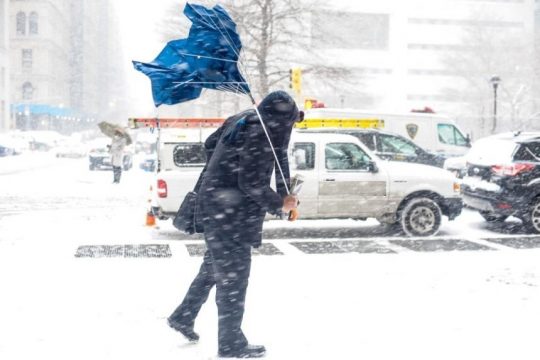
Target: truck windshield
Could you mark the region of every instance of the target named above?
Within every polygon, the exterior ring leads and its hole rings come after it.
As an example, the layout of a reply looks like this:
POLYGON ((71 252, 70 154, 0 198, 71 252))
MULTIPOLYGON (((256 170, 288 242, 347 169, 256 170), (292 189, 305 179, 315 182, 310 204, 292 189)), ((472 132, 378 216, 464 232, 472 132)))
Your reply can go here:
POLYGON ((460 131, 454 125, 450 124, 438 124, 438 133, 439 141, 444 144, 459 146, 463 146, 467 147, 468 143, 466 139, 460 131))
POLYGON ((174 149, 173 153, 173 157, 175 165, 179 167, 194 166, 203 166, 206 162, 206 157, 203 143, 182 143, 177 145, 174 149))

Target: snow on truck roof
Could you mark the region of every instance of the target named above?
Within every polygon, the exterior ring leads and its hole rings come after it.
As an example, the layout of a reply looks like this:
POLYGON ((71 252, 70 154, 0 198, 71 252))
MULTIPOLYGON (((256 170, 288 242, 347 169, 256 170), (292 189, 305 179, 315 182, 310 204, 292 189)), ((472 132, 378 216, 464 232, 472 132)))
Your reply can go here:
POLYGON ((372 110, 367 110, 347 108, 314 108, 305 111, 305 119, 321 116, 327 116, 331 113, 331 116, 339 116, 346 117, 357 116, 380 117, 390 116, 403 117, 435 118, 439 118, 447 120, 451 119, 448 116, 436 113, 407 112, 392 112, 372 110))

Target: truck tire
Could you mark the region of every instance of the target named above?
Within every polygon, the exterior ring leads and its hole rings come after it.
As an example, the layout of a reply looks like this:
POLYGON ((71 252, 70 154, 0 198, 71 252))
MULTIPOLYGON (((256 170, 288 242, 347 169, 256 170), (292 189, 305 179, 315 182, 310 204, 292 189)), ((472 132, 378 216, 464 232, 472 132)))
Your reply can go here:
POLYGON ((540 233, 540 197, 536 197, 532 202, 527 211, 524 215, 522 219, 526 229, 528 233, 536 234, 540 233))
POLYGON ((436 234, 440 228, 442 220, 442 212, 438 204, 431 199, 423 197, 410 199, 402 210, 400 215, 400 223, 403 231, 409 236, 431 236, 436 234))
POLYGON ((509 216, 504 215, 496 214, 492 212, 486 211, 480 211, 481 216, 488 222, 491 223, 501 223, 505 221, 508 217, 509 216))

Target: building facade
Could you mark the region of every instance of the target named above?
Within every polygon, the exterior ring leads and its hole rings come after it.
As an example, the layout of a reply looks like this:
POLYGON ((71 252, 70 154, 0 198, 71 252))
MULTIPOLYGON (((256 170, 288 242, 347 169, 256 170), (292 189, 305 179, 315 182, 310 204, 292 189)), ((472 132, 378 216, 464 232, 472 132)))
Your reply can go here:
POLYGON ((9 14, 9 0, 0 0, 0 132, 7 130, 11 127, 10 120, 10 99, 9 92, 10 94, 9 79, 9 38, 8 34, 9 14))
MULTIPOLYGON (((535 0, 383 0, 368 2, 352 2, 344 0, 337 0, 319 16, 312 17, 312 50, 326 54, 329 64, 346 67, 355 71, 358 86, 352 90, 325 94, 327 104, 335 106, 377 108, 393 111, 407 111, 427 107, 465 119, 484 112, 487 118, 492 107, 492 94, 489 79, 496 71, 503 80, 504 88, 513 97, 521 87, 529 89, 529 84, 521 83, 531 77, 528 67, 534 62, 533 55, 527 52, 532 46, 535 26, 534 15, 535 0), (471 109, 464 106, 471 97, 472 88, 477 88, 479 109, 471 109), (523 44, 518 55, 515 43, 516 39, 523 44)), ((469 120, 463 120, 461 125, 469 130, 479 131, 469 124, 469 120)))
POLYGON ((115 18, 108 0, 87 1, 67 0, 11 0, 10 44, 12 109, 17 129, 48 129, 69 132, 95 126, 95 122, 105 118, 110 110, 111 89, 108 84, 114 85, 117 78, 121 78, 121 73, 110 69, 120 62, 119 58, 113 58, 112 62, 107 62, 117 50, 108 46, 112 39, 116 39, 115 18))

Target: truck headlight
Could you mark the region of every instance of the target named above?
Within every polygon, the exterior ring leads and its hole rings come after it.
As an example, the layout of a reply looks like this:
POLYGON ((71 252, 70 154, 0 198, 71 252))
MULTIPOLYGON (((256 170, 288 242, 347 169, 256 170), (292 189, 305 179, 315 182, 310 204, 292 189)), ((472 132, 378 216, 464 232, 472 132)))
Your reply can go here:
POLYGON ((460 193, 461 187, 460 183, 458 182, 454 182, 453 184, 453 188, 454 192, 459 193, 460 193))

